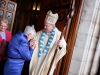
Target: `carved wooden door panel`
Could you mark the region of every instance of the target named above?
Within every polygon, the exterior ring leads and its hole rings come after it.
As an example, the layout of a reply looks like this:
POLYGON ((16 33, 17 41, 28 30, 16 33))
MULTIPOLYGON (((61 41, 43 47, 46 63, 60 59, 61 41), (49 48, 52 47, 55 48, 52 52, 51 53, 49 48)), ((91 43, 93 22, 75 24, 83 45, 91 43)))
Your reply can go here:
POLYGON ((18 4, 9 0, 3 0, 1 1, 0 2, 0 19, 4 19, 3 18, 8 20, 9 26, 8 31, 9 29, 12 33, 12 31, 14 20, 15 14, 17 5, 18 4))

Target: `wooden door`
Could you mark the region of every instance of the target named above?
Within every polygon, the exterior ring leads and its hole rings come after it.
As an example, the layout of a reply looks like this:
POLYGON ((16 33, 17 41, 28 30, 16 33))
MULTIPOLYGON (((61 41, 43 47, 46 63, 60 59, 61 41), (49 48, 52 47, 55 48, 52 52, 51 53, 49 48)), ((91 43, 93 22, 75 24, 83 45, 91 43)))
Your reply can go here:
POLYGON ((3 18, 8 20, 9 26, 8 31, 9 29, 12 33, 13 24, 14 22, 15 14, 17 5, 18 4, 9 0, 3 0, 1 1, 0 2, 0 19, 2 19, 3 18))

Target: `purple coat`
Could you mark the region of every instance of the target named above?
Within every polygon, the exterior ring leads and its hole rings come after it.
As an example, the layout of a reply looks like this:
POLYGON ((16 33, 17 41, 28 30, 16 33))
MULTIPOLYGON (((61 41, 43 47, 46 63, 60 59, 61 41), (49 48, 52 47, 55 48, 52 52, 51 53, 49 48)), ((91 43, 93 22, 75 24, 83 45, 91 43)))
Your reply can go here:
POLYGON ((24 62, 25 60, 28 61, 31 59, 33 51, 29 46, 28 38, 27 37, 24 33, 20 32, 19 32, 14 36, 13 37, 9 43, 8 48, 8 57, 6 63, 4 67, 4 75, 21 75, 21 72, 23 68, 24 62))

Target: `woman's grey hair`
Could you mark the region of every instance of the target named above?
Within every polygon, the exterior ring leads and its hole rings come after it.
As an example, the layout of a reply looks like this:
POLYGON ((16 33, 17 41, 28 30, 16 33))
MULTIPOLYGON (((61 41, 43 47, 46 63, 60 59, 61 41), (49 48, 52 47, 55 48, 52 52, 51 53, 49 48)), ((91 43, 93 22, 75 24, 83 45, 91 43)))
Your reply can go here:
POLYGON ((36 35, 36 31, 34 27, 34 25, 30 26, 28 26, 30 25, 26 26, 24 32, 26 35, 30 33, 33 35, 36 35))

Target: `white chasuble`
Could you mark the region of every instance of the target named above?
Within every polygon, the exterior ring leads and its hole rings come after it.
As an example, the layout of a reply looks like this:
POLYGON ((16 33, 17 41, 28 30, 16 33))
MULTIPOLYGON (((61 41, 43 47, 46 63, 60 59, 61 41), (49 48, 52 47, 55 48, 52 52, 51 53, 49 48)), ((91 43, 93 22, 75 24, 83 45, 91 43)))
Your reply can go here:
MULTIPOLYGON (((39 40, 41 36, 41 33, 42 35, 43 31, 38 32, 37 34, 38 44, 34 51, 34 52, 32 56, 32 58, 30 62, 29 71, 29 75, 47 75, 50 65, 51 62, 56 49, 57 49, 57 44, 60 37, 61 33, 57 28, 56 31, 56 32, 53 40, 48 51, 47 52, 42 54, 41 57, 38 57, 39 49, 39 40)), ((60 51, 58 48, 58 51, 56 55, 55 60, 53 64, 52 70, 51 70, 49 75, 52 74, 53 74, 53 72, 56 67, 57 62, 65 55, 66 51, 66 43, 64 39, 63 40, 63 47, 60 51)), ((50 35, 51 34, 47 34, 45 38, 45 41, 44 46, 45 46, 47 42, 50 35)))
MULTIPOLYGON (((41 57, 39 57, 38 64, 37 64, 36 75, 41 75, 41 74, 38 74, 41 73, 41 71, 39 73, 40 67, 42 67, 43 64, 46 56, 47 54, 47 52, 42 54, 41 57)), ((43 50, 45 48, 46 45, 50 36, 49 32, 48 34, 46 34, 46 36, 45 36, 45 40, 44 40, 44 47, 43 47, 43 50)), ((53 43, 53 42, 52 42, 53 43)), ((51 47, 51 46, 50 46, 51 47)), ((42 69, 41 70, 42 70, 42 69)))

